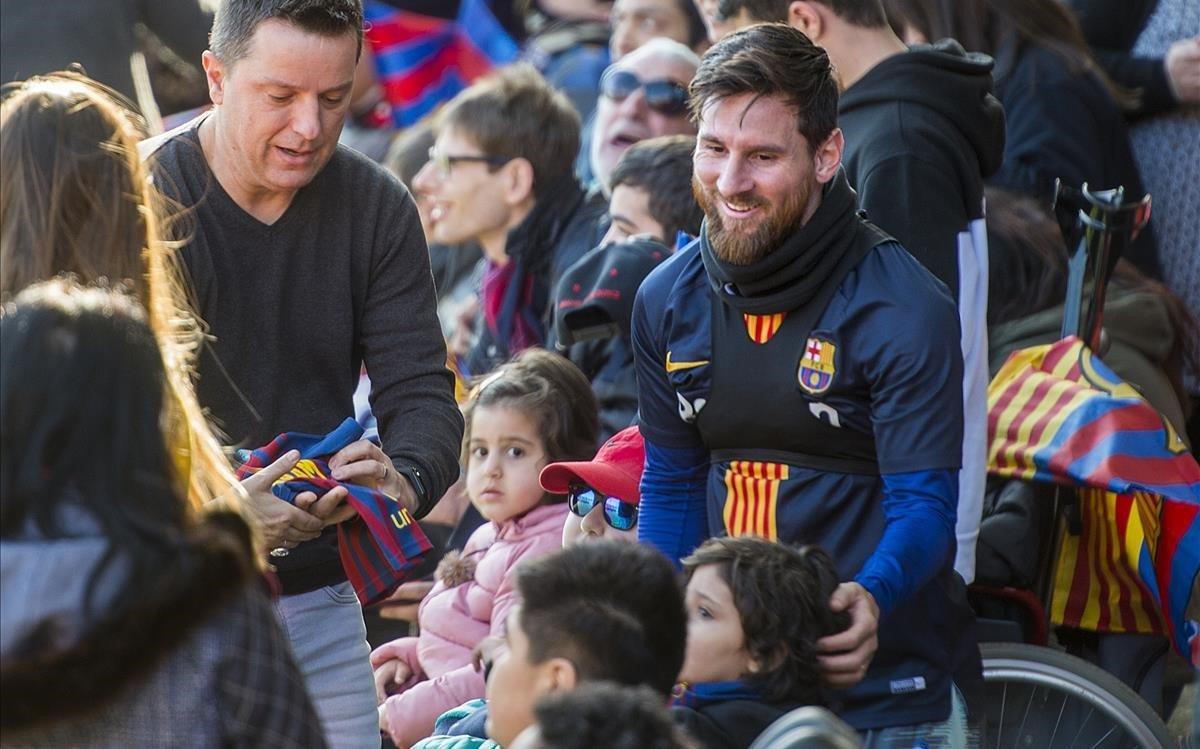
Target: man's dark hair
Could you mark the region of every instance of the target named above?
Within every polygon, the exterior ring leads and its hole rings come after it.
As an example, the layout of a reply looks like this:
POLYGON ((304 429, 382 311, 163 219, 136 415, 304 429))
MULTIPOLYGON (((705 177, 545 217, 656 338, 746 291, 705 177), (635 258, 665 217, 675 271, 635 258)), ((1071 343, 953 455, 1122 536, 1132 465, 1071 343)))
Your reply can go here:
POLYGON ((698 236, 703 213, 691 192, 692 172, 692 158, 695 147, 695 137, 687 135, 671 135, 642 140, 628 148, 610 176, 610 188, 614 189, 621 185, 642 189, 647 193, 649 213, 663 227, 665 243, 672 247, 677 231, 682 230, 693 236, 698 236))
POLYGON ((539 196, 562 176, 570 173, 580 146, 580 119, 567 98, 555 89, 529 64, 517 64, 502 68, 477 81, 454 98, 438 116, 437 129, 451 128, 469 136, 488 157, 523 158, 530 162, 534 176, 534 193, 539 196))
POLYGON ((687 45, 693 49, 707 40, 707 29, 702 16, 693 0, 676 0, 677 5, 686 18, 688 25, 688 34, 687 45))
POLYGON ((763 667, 756 673, 747 675, 746 679, 759 688, 767 701, 777 702, 788 701, 819 705, 823 704, 820 673, 815 645, 819 638, 845 630, 850 622, 847 612, 834 613, 829 607, 829 600, 839 581, 833 561, 825 551, 815 546, 794 547, 751 536, 711 538, 682 562, 689 581, 697 568, 713 565, 729 587, 742 624, 746 651, 763 667))
POLYGON ((799 130, 813 151, 824 142, 837 126, 838 91, 831 64, 825 51, 811 42, 803 33, 785 24, 770 23, 751 26, 729 35, 707 52, 690 85, 690 108, 693 119, 698 122, 704 108, 713 101, 745 94, 782 97, 796 112, 799 130))
MULTIPOLYGON (((871 28, 876 28, 886 25, 887 21, 881 0, 814 0, 831 9, 839 18, 853 25, 871 28)), ((744 8, 753 20, 761 22, 786 22, 791 0, 720 0, 717 7, 718 16, 723 19, 732 17, 744 8)))
POLYGON ((691 746, 682 730, 672 719, 659 695, 646 687, 631 688, 601 681, 564 692, 552 692, 538 701, 535 711, 539 732, 541 749, 573 749, 577 747, 604 747, 608 749, 687 749, 691 746))
POLYGON ((215 16, 209 40, 210 51, 227 66, 248 55, 250 42, 259 24, 265 21, 276 19, 291 23, 308 32, 328 36, 352 33, 358 42, 358 54, 361 54, 364 22, 361 0, 222 0, 215 16))
POLYGON ((648 685, 663 698, 669 695, 683 664, 686 635, 686 617, 682 590, 673 565, 658 551, 636 544, 607 541, 580 543, 520 565, 516 585, 522 604, 519 622, 530 643, 529 660, 536 664, 558 656, 572 661, 582 682, 611 681, 627 685, 648 685))

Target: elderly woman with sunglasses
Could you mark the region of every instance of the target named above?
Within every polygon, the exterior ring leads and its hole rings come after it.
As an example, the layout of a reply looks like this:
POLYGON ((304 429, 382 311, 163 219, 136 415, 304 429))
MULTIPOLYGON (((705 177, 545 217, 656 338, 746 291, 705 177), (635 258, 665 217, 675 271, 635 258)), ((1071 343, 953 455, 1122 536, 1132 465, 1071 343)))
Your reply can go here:
POLYGON ((592 461, 551 463, 541 470, 540 482, 543 489, 553 494, 567 494, 569 512, 563 530, 563 546, 569 546, 575 543, 603 539, 636 542, 640 482, 644 460, 644 444, 637 426, 632 426, 616 434, 605 443, 592 461))

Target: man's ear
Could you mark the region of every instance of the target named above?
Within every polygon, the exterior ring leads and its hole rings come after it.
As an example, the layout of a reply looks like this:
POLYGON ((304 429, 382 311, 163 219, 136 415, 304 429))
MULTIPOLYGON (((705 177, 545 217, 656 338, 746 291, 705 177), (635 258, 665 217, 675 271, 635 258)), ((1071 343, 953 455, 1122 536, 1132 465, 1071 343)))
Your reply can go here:
POLYGON ((816 3, 809 0, 794 0, 788 5, 786 22, 791 26, 801 31, 812 41, 816 44, 826 30, 825 20, 816 3))
POLYGON ((537 683, 539 693, 559 692, 573 690, 578 686, 579 680, 578 672, 571 661, 562 657, 552 657, 540 665, 537 683))
POLYGON ((814 154, 814 174, 818 183, 826 184, 835 176, 841 164, 844 147, 844 137, 840 128, 836 128, 816 150, 814 154))
POLYGON ((211 51, 207 50, 202 54, 202 64, 206 77, 210 98, 214 105, 220 105, 223 101, 223 91, 227 75, 226 67, 211 51))
POLYGON ((511 206, 518 206, 533 197, 534 175, 532 164, 526 158, 518 157, 512 159, 501 168, 505 172, 504 192, 505 200, 511 206))

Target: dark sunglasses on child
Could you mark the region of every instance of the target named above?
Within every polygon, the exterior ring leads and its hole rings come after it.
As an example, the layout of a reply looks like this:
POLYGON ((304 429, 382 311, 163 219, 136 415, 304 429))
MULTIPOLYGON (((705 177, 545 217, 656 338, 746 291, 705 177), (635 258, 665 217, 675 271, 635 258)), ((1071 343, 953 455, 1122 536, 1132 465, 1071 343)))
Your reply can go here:
POLYGON ((571 512, 581 518, 586 517, 598 504, 602 504, 604 520, 611 527, 617 530, 626 531, 630 530, 636 525, 638 516, 638 505, 613 497, 609 497, 585 484, 573 483, 568 486, 568 505, 571 512))
POLYGON ((659 79, 643 81, 630 71, 610 67, 603 75, 601 81, 601 94, 617 102, 623 101, 639 88, 643 89, 647 107, 665 115, 683 115, 688 109, 688 92, 686 86, 675 81, 667 79, 659 79))

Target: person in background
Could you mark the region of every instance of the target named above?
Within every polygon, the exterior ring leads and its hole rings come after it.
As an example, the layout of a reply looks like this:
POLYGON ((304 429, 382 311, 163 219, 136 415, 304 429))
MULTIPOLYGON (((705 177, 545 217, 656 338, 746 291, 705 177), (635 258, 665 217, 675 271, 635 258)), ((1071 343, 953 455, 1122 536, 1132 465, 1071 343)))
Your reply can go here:
MULTIPOLYGON (((1072 11, 1057 0, 966 0, 944 4, 933 0, 885 0, 890 24, 909 42, 932 41, 950 36, 969 51, 982 52, 995 59, 995 94, 1004 107, 1006 133, 1003 163, 986 182, 1048 203, 1052 199, 1056 178, 1077 189, 1086 183, 1093 191, 1123 186, 1130 199, 1140 198, 1145 190, 1130 145, 1122 110, 1135 104, 1131 94, 1114 85, 1092 57, 1072 11)), ((1126 251, 1125 257, 1150 277, 1161 277, 1155 237, 1154 219, 1126 251)))
POLYGON ((1097 62, 1113 81, 1137 94, 1137 105, 1129 114, 1132 120, 1180 111, 1200 103, 1200 12, 1185 0, 1137 0, 1117 2, 1113 0, 1067 0, 1067 4, 1076 14, 1082 32, 1097 62))
POLYGON ((593 459, 586 461, 550 463, 542 471, 539 478, 542 489, 554 494, 567 495, 569 512, 563 529, 561 544, 565 547, 576 543, 606 539, 633 542, 637 539, 636 529, 640 496, 639 487, 644 459, 644 446, 638 427, 631 426, 614 435, 603 444, 593 459))
POLYGON ((770 725, 792 709, 810 705, 823 706, 828 699, 821 680, 816 647, 817 639, 840 632, 849 627, 849 615, 830 611, 828 602, 839 581, 833 561, 820 547, 793 547, 755 537, 709 539, 682 562, 688 582, 685 599, 689 617, 688 644, 680 679, 673 693, 673 715, 696 740, 700 749, 745 749, 770 725))
POLYGON ((429 154, 436 141, 434 122, 430 119, 417 124, 397 136, 389 149, 384 165, 408 187, 418 208, 423 231, 429 244, 429 259, 438 301, 438 313, 444 336, 451 345, 452 353, 465 357, 473 343, 475 317, 478 311, 478 292, 484 269, 482 250, 476 242, 448 245, 435 242, 432 216, 433 197, 415 188, 415 178, 429 161, 429 154))
POLYGON ((579 119, 562 94, 554 91, 538 73, 527 65, 516 65, 487 76, 457 96, 438 117, 437 139, 429 161, 412 181, 416 190, 432 198, 433 241, 449 245, 476 241, 482 248, 486 262, 480 295, 480 319, 476 342, 462 363, 462 372, 469 377, 482 377, 521 350, 547 343, 550 296, 560 273, 591 247, 599 208, 586 202, 583 190, 570 170, 579 142, 579 119))
POLYGON ((691 238, 698 236, 703 213, 690 190, 692 175, 692 156, 696 143, 695 138, 688 135, 673 135, 647 139, 634 144, 625 152, 610 175, 609 228, 602 241, 602 245, 638 237, 649 237, 668 247, 676 247, 681 232, 691 238))
POLYGON ((615 749, 692 749, 694 743, 674 724, 655 693, 647 687, 630 688, 603 682, 586 684, 572 691, 550 694, 539 700, 535 707, 536 723, 525 730, 509 745, 507 749, 573 749, 577 747, 607 747, 615 749))
POLYGON ((687 111, 687 88, 700 62, 698 56, 683 44, 664 38, 657 38, 643 45, 608 68, 601 79, 595 126, 589 153, 592 178, 606 196, 611 184, 611 173, 627 149, 636 142, 657 136, 695 133, 695 127, 687 111))
POLYGON ((529 35, 525 42, 521 57, 535 67, 553 88, 563 93, 581 119, 588 117, 595 107, 599 77, 610 63, 609 48, 610 28, 608 22, 613 0, 516 0, 515 6, 522 11, 526 31, 529 35))
POLYGON ((616 62, 654 38, 664 37, 678 42, 690 48, 698 55, 703 54, 708 45, 706 30, 700 14, 691 0, 614 0, 610 20, 612 30, 609 43, 611 60, 616 62))
POLYGON ((162 422, 171 397, 162 354, 141 301, 132 296, 59 279, 32 285, 16 295, 0 314, 0 578, 0 719, 5 745, 51 747, 151 746, 164 747, 324 747, 325 741, 318 718, 263 589, 249 526, 233 511, 197 512, 189 505, 162 422))
MULTIPOLYGON (((1186 0, 1140 0, 1118 3, 1107 0, 1070 0, 1069 4, 1077 11, 1084 35, 1098 61, 1113 80, 1138 93, 1139 106, 1130 125, 1130 139, 1138 169, 1153 200, 1153 219, 1163 281, 1185 304, 1191 316, 1200 320, 1200 252, 1196 252, 1200 230, 1200 183, 1194 177, 1200 165, 1200 4, 1186 0)), ((1200 369, 1188 367, 1183 375, 1192 413, 1187 429, 1192 445, 1200 443, 1200 369)))
POLYGON ((689 135, 655 137, 635 144, 626 151, 612 176, 612 197, 609 207, 611 222, 602 243, 565 272, 555 293, 555 345, 589 377, 600 404, 602 435, 607 437, 635 422, 637 389, 632 366, 629 320, 637 287, 649 272, 671 253, 681 236, 694 237, 699 231, 702 214, 691 192, 691 159, 696 141, 689 135))

